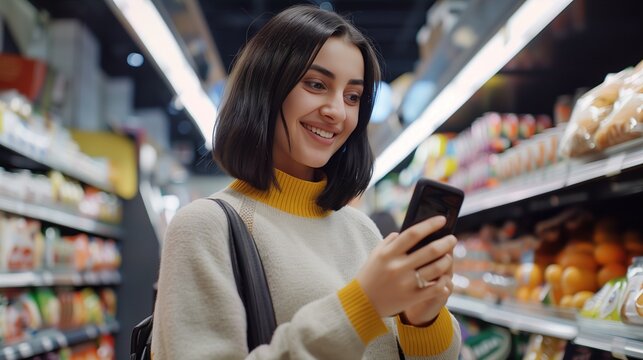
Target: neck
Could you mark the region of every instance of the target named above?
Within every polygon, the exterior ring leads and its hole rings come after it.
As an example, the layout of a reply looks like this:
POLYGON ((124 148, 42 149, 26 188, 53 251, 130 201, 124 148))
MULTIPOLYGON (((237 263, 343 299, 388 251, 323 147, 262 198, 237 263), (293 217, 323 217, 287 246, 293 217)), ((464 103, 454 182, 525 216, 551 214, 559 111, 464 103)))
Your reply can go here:
POLYGON ((280 188, 276 188, 272 183, 269 189, 265 191, 257 189, 248 183, 241 180, 235 180, 230 186, 230 188, 256 200, 283 211, 291 214, 304 217, 317 218, 328 216, 331 212, 320 207, 317 203, 317 199, 326 186, 326 181, 323 177, 321 181, 307 181, 290 175, 278 169, 275 169, 275 176, 280 188))

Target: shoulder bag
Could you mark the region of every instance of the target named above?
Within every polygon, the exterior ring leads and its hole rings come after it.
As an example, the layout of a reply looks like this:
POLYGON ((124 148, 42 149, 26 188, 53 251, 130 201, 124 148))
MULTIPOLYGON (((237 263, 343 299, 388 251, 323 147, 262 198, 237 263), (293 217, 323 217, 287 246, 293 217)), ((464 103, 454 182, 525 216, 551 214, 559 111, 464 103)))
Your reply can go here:
MULTIPOLYGON (((246 225, 232 206, 222 199, 210 199, 220 205, 225 212, 228 222, 230 256, 237 289, 246 310, 247 328, 247 343, 250 351, 260 345, 269 343, 276 327, 276 323, 272 301, 262 263, 254 241, 246 225)), ((150 315, 134 327, 131 338, 130 360, 150 360, 153 320, 153 315, 150 315)))

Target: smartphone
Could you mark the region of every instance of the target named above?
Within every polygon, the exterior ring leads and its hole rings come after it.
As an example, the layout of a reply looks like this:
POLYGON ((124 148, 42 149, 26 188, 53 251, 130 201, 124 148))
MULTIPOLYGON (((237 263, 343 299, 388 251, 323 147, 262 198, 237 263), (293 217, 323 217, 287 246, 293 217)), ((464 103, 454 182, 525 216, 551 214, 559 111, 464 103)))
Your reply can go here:
POLYGON ((456 224, 460 209, 464 199, 464 191, 449 185, 428 179, 423 178, 417 181, 401 230, 402 231, 422 221, 435 216, 441 215, 446 218, 446 224, 442 228, 418 242, 415 246, 407 252, 410 253, 415 251, 433 241, 454 233, 456 224))

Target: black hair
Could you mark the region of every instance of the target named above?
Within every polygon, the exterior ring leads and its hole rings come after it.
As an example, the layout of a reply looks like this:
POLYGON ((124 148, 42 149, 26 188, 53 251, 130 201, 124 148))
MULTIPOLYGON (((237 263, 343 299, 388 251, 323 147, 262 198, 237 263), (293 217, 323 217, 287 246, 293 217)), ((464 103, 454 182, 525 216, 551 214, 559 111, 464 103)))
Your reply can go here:
POLYGON ((377 83, 381 76, 377 55, 371 42, 348 21, 336 13, 305 5, 297 5, 289 8, 274 16, 248 43, 235 60, 215 127, 213 156, 218 165, 232 176, 242 180, 261 190, 266 190, 272 185, 278 186, 275 178, 272 154, 276 123, 286 97, 307 71, 326 40, 332 37, 343 37, 360 49, 364 62, 364 87, 359 107, 358 124, 342 148, 333 155, 322 169, 327 178, 327 186, 317 199, 317 204, 324 209, 338 210, 366 189, 372 176, 374 159, 367 137, 367 127, 372 111, 377 83))

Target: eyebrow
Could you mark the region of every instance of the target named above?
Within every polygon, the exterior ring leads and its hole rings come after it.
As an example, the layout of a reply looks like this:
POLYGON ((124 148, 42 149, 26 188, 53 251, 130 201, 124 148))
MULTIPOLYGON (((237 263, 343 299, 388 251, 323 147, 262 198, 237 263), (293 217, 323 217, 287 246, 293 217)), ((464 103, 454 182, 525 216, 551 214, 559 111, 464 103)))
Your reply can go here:
MULTIPOLYGON (((330 78, 335 79, 336 77, 334 73, 327 69, 319 65, 313 64, 310 66, 310 70, 314 70, 321 73, 326 76, 330 78)), ((363 85, 364 81, 360 79, 352 79, 347 82, 352 85, 363 85)))

